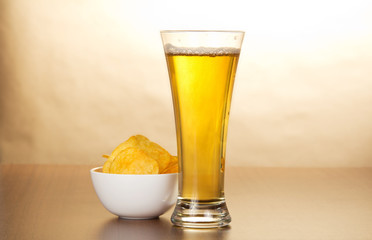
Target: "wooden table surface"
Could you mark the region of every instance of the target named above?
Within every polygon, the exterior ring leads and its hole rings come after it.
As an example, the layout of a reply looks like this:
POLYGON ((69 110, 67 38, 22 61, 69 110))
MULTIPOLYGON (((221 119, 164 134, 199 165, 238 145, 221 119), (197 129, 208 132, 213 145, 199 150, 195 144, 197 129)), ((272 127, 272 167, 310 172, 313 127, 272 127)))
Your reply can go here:
POLYGON ((363 240, 372 239, 372 168, 348 168, 324 169, 227 167, 225 188, 228 207, 232 218, 232 224, 226 228, 201 230, 174 227, 170 221, 171 210, 158 219, 148 220, 122 220, 106 211, 96 196, 90 179, 89 170, 92 166, 56 165, 22 165, 0 164, 0 239, 41 239, 100 239, 104 240, 123 239, 239 239, 292 239, 363 240))

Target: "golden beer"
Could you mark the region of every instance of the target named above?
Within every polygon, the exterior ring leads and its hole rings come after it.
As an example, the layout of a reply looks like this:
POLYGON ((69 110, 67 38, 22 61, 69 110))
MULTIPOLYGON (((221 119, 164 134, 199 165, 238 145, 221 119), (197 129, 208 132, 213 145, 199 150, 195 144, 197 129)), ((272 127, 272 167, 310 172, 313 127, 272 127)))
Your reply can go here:
POLYGON ((213 202, 221 200, 224 196, 223 188, 224 178, 224 167, 226 136, 233 85, 239 54, 229 52, 217 54, 211 49, 209 54, 207 49, 203 55, 197 54, 180 55, 169 53, 166 54, 171 84, 176 120, 176 125, 178 140, 178 156, 183 160, 179 162, 182 175, 182 184, 179 189, 180 197, 186 200, 208 201, 213 202))
POLYGON ((171 218, 172 223, 178 226, 197 228, 206 228, 226 226, 230 223, 231 218, 226 205, 224 195, 224 175, 226 140, 230 107, 235 75, 244 33, 231 31, 161 31, 171 85, 176 126, 177 134, 177 146, 179 162, 179 191, 176 206, 171 218))

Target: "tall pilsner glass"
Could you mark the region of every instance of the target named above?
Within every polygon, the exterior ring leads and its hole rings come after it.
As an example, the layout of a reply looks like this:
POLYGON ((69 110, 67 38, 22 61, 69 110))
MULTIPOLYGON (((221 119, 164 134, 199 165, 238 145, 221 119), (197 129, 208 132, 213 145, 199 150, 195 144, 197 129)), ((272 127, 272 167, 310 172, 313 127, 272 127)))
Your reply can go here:
POLYGON ((233 85, 244 32, 236 31, 163 31, 161 32, 168 68, 171 85, 176 126, 177 136, 177 144, 179 163, 179 190, 177 202, 171 221, 178 226, 200 228, 222 227, 228 225, 231 220, 225 201, 224 192, 224 175, 226 139, 233 85))

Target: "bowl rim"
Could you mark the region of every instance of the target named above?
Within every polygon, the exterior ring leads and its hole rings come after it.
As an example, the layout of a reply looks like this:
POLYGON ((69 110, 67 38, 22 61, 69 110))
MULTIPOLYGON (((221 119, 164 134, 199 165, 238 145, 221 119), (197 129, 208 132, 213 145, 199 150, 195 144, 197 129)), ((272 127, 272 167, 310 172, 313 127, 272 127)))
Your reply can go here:
POLYGON ((91 169, 90 168, 90 173, 93 174, 104 175, 121 176, 144 176, 142 177, 149 176, 165 176, 178 175, 178 173, 171 173, 153 174, 118 174, 108 173, 98 172, 97 170, 101 169, 104 167, 102 166, 98 166, 100 167, 95 167, 91 169))

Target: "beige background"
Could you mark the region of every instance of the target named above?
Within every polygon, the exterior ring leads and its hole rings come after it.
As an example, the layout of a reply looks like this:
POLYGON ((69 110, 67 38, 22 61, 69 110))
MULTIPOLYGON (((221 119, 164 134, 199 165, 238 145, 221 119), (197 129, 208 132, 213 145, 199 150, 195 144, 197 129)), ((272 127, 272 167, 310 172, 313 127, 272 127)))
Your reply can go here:
POLYGON ((217 1, 123 0, 98 1, 78 0, 0 0, 0 163, 60 163, 99 164, 103 161, 100 155, 109 153, 119 143, 135 133, 143 134, 176 154, 175 132, 169 82, 159 31, 163 29, 234 29, 246 31, 233 97, 228 139, 227 162, 231 165, 260 166, 302 166, 307 167, 372 166, 372 3, 368 0, 338 1, 278 1, 272 0, 247 2, 241 0, 217 1))

